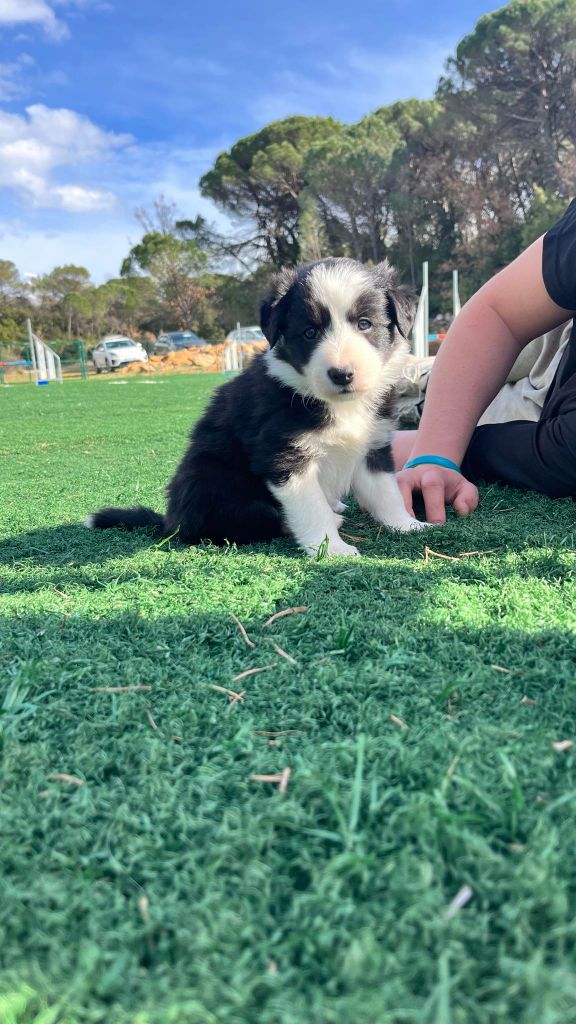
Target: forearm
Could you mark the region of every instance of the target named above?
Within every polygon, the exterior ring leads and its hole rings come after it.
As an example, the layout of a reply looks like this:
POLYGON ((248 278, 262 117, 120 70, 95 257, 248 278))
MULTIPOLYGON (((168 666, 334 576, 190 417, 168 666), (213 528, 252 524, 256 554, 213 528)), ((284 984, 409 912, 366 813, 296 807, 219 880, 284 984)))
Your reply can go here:
POLYGON ((412 458, 426 454, 442 455, 460 464, 478 420, 504 382, 518 354, 528 342, 569 319, 573 313, 553 302, 546 290, 542 274, 542 239, 539 239, 506 268, 489 281, 466 305, 453 323, 442 345, 430 379, 422 419, 411 453, 412 458))
POLYGON ((444 456, 460 464, 478 420, 504 382, 523 345, 511 332, 498 313, 480 301, 478 296, 462 310, 442 345, 429 381, 421 423, 414 439, 410 457, 431 453, 444 456))

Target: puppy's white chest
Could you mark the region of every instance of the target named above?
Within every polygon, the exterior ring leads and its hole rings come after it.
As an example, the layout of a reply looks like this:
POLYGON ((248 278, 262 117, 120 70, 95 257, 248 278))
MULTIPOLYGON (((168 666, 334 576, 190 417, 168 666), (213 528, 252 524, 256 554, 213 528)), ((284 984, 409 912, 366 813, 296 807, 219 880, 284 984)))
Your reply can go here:
POLYGON ((319 481, 324 492, 330 501, 337 499, 349 492, 356 466, 363 460, 379 434, 378 419, 371 411, 364 408, 357 410, 344 407, 329 426, 322 431, 310 436, 307 440, 313 450, 318 467, 319 481))

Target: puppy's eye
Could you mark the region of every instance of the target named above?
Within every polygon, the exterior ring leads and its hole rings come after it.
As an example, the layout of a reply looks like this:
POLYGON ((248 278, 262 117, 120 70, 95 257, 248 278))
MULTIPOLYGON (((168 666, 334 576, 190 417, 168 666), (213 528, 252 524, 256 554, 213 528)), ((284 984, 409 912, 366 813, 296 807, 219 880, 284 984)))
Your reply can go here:
POLYGON ((303 331, 304 337, 308 340, 313 340, 317 337, 318 332, 317 328, 313 327, 308 327, 303 331))
POLYGON ((367 331, 372 327, 372 323, 369 319, 365 318, 360 318, 357 323, 357 326, 360 331, 367 331))

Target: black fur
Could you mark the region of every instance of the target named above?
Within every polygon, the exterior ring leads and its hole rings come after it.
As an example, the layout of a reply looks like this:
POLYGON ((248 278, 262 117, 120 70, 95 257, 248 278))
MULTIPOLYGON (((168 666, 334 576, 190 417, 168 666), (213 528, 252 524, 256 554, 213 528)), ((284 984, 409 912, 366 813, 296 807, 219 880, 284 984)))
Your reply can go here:
MULTIPOLYGON (((219 545, 228 542, 242 544, 267 541, 287 533, 280 506, 267 486, 284 484, 292 474, 302 471, 311 456, 296 445, 299 438, 329 425, 332 416, 328 403, 301 394, 275 379, 267 370, 266 354, 257 355, 242 374, 220 387, 193 430, 188 448, 167 489, 168 503, 165 517, 149 509, 104 509, 92 516, 89 525, 101 528, 118 526, 126 528, 153 527, 167 537, 176 534, 181 541, 192 546, 205 538, 219 545)), ((271 295, 261 305, 261 324, 276 357, 301 372, 317 342, 303 335, 307 324, 317 323, 319 339, 329 317, 328 310, 314 307, 306 290, 306 279, 312 266, 282 272, 271 295)), ((404 296, 396 300, 396 280, 387 264, 373 269, 375 286, 352 314, 357 317, 370 314, 375 323, 374 338, 366 340, 384 349, 392 349, 396 329, 405 332, 404 296)), ((391 456, 382 449, 369 455, 377 469, 391 466, 391 456)), ((383 416, 389 414, 389 402, 383 401, 379 413, 383 416)))
POLYGON ((386 445, 376 449, 372 449, 367 453, 366 460, 366 464, 369 471, 374 473, 379 472, 389 473, 394 472, 394 464, 392 451, 390 445, 386 445))
POLYGON ((91 517, 91 527, 102 529, 121 526, 125 529, 130 530, 147 527, 158 529, 164 529, 164 517, 150 509, 141 506, 124 509, 111 507, 102 509, 91 517))
POLYGON ((324 405, 301 397, 272 378, 265 369, 264 355, 259 354, 242 374, 220 387, 192 432, 190 444, 167 489, 168 507, 164 517, 148 509, 105 509, 95 514, 92 524, 95 528, 120 527, 129 529, 148 526, 161 528, 165 537, 177 532, 180 540, 191 546, 206 538, 220 545, 227 541, 243 544, 269 540, 286 534, 279 506, 266 486, 266 480, 280 484, 305 464, 306 456, 292 445, 301 433, 316 429, 327 421, 328 411, 324 405))

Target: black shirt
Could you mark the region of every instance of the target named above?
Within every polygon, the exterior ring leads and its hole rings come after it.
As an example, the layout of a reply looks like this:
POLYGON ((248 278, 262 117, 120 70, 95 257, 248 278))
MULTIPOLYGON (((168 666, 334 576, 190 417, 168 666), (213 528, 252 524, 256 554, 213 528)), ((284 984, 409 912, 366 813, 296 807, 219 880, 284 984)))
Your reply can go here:
MULTIPOLYGON (((542 270, 545 287, 552 300, 558 305, 568 310, 576 310, 576 198, 569 206, 564 214, 544 236, 542 270)), ((554 389, 566 382, 576 371, 576 325, 575 325, 554 382, 554 389)))
POLYGON ((564 214, 545 235, 543 241, 543 276, 546 289, 554 302, 565 309, 576 310, 576 198, 569 206, 564 214))
MULTIPOLYGON (((465 476, 472 480, 498 481, 520 488, 534 489, 550 496, 576 497, 576 326, 574 326, 537 422, 519 420, 476 427, 462 465, 465 476)), ((576 199, 570 205, 564 214, 544 236, 542 270, 545 287, 551 299, 565 310, 576 310, 576 199)))

